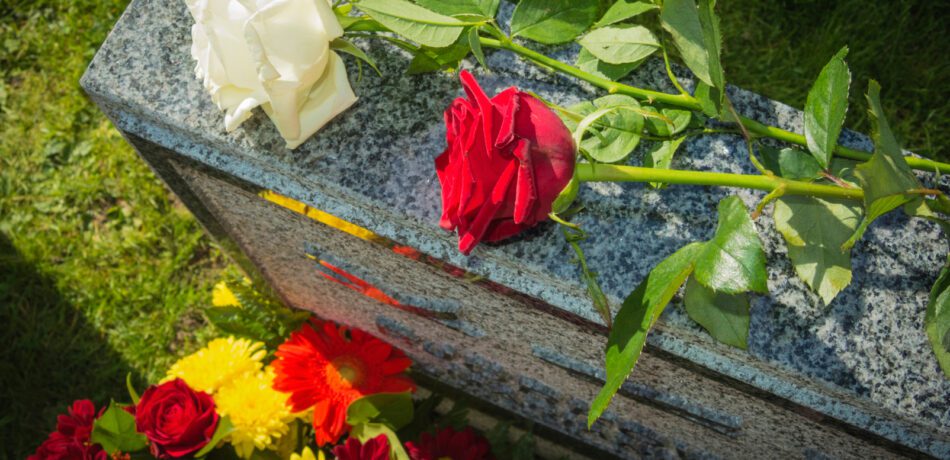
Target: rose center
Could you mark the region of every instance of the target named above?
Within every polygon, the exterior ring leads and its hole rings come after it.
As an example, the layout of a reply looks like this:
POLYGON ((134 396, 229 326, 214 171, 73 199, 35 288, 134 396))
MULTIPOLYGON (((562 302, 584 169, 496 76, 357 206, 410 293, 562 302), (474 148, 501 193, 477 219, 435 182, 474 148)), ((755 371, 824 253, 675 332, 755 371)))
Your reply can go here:
POLYGON ((327 369, 327 378, 330 385, 337 388, 354 388, 358 387, 363 383, 365 374, 362 362, 349 356, 341 356, 330 362, 327 369))

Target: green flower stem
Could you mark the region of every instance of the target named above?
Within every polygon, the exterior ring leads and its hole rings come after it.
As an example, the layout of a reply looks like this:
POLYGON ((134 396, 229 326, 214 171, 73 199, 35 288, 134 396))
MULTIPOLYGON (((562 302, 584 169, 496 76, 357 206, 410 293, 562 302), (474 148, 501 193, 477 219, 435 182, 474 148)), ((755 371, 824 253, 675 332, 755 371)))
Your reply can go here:
MULTIPOLYGON (((586 81, 611 93, 625 94, 640 99, 665 104, 695 111, 701 111, 702 107, 697 99, 687 94, 671 94, 643 89, 620 83, 588 73, 576 67, 562 62, 508 40, 499 40, 481 36, 480 41, 483 46, 511 51, 537 64, 586 81)), ((749 132, 759 136, 764 136, 803 146, 807 145, 803 135, 761 123, 746 117, 739 117, 739 121, 749 132)), ((915 169, 930 172, 950 173, 950 164, 909 156, 905 158, 909 166, 915 169)), ((835 150, 836 156, 859 161, 868 161, 871 157, 870 153, 839 146, 835 150)))
POLYGON ((519 45, 509 40, 502 41, 481 36, 480 41, 483 46, 511 51, 536 63, 589 82, 606 90, 611 93, 618 93, 652 101, 657 101, 667 104, 692 110, 702 110, 699 102, 693 97, 680 94, 676 95, 638 88, 622 84, 585 72, 580 69, 519 45))
POLYGON ((861 188, 848 188, 784 179, 776 176, 739 174, 650 168, 619 165, 580 163, 575 167, 575 176, 579 181, 596 182, 657 182, 670 184, 734 187, 762 190, 772 192, 781 188, 786 195, 804 195, 831 198, 843 198, 863 201, 864 194, 861 188))

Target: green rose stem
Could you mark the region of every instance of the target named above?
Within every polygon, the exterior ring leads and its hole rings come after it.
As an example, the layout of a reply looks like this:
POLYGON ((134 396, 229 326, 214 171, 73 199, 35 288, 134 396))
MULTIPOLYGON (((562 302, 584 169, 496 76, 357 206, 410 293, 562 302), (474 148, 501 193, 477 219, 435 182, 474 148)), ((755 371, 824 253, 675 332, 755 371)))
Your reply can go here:
POLYGON ((579 163, 575 169, 575 177, 582 182, 657 182, 670 184, 734 187, 753 189, 792 195, 804 195, 820 197, 861 200, 865 197, 861 188, 848 188, 784 179, 776 176, 756 175, 649 168, 632 166, 601 164, 579 163))
MULTIPOLYGON (((611 93, 625 94, 643 100, 656 101, 669 105, 696 111, 703 110, 697 99, 687 94, 671 94, 639 88, 617 82, 588 73, 580 69, 547 56, 508 40, 500 40, 481 36, 479 40, 483 46, 511 51, 539 65, 553 69, 586 81, 611 93)), ((803 135, 763 124, 754 120, 739 116, 740 123, 751 133, 803 146, 807 145, 803 135)), ((909 156, 905 158, 909 166, 915 169, 932 172, 950 173, 950 164, 909 156)), ((839 146, 836 147, 835 154, 840 157, 860 161, 868 161, 871 157, 870 153, 839 146)))

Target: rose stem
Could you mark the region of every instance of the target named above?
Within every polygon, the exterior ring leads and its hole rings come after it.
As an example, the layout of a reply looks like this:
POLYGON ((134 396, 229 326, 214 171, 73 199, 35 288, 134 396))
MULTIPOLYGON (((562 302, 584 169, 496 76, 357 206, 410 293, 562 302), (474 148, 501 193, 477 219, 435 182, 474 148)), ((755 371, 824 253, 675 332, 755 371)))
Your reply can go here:
MULTIPOLYGON (((687 94, 669 94, 635 87, 599 77, 508 40, 503 41, 485 37, 480 37, 481 44, 488 47, 511 51, 539 65, 553 69, 586 81, 611 93, 623 94, 649 101, 656 101, 669 105, 696 111, 701 110, 701 105, 697 99, 687 94)), ((803 135, 767 125, 745 117, 740 117, 740 123, 752 133, 803 146, 807 144, 803 135)), ((932 172, 950 173, 950 164, 914 157, 905 157, 909 166, 915 169, 932 172)), ((871 157, 870 153, 852 149, 840 145, 836 147, 835 154, 840 157, 861 161, 868 161, 871 157)))
POLYGON ((846 188, 785 179, 775 176, 755 175, 649 168, 632 166, 601 164, 577 163, 574 176, 581 182, 655 182, 670 184, 734 187, 771 191, 782 189, 784 194, 863 200, 864 194, 860 188, 846 188))

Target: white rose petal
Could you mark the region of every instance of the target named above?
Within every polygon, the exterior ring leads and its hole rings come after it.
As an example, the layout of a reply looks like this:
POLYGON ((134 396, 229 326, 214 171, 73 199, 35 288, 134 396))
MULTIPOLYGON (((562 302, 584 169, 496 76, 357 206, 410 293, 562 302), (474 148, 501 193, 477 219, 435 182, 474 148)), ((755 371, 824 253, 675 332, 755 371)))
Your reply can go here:
POLYGON ((196 72, 218 107, 225 111, 225 126, 228 131, 234 130, 251 115, 254 108, 260 105, 274 123, 290 149, 297 147, 330 120, 355 102, 356 97, 350 86, 342 60, 330 47, 330 42, 343 35, 343 31, 327 0, 184 0, 196 22, 192 29, 192 54, 197 63, 196 72))

